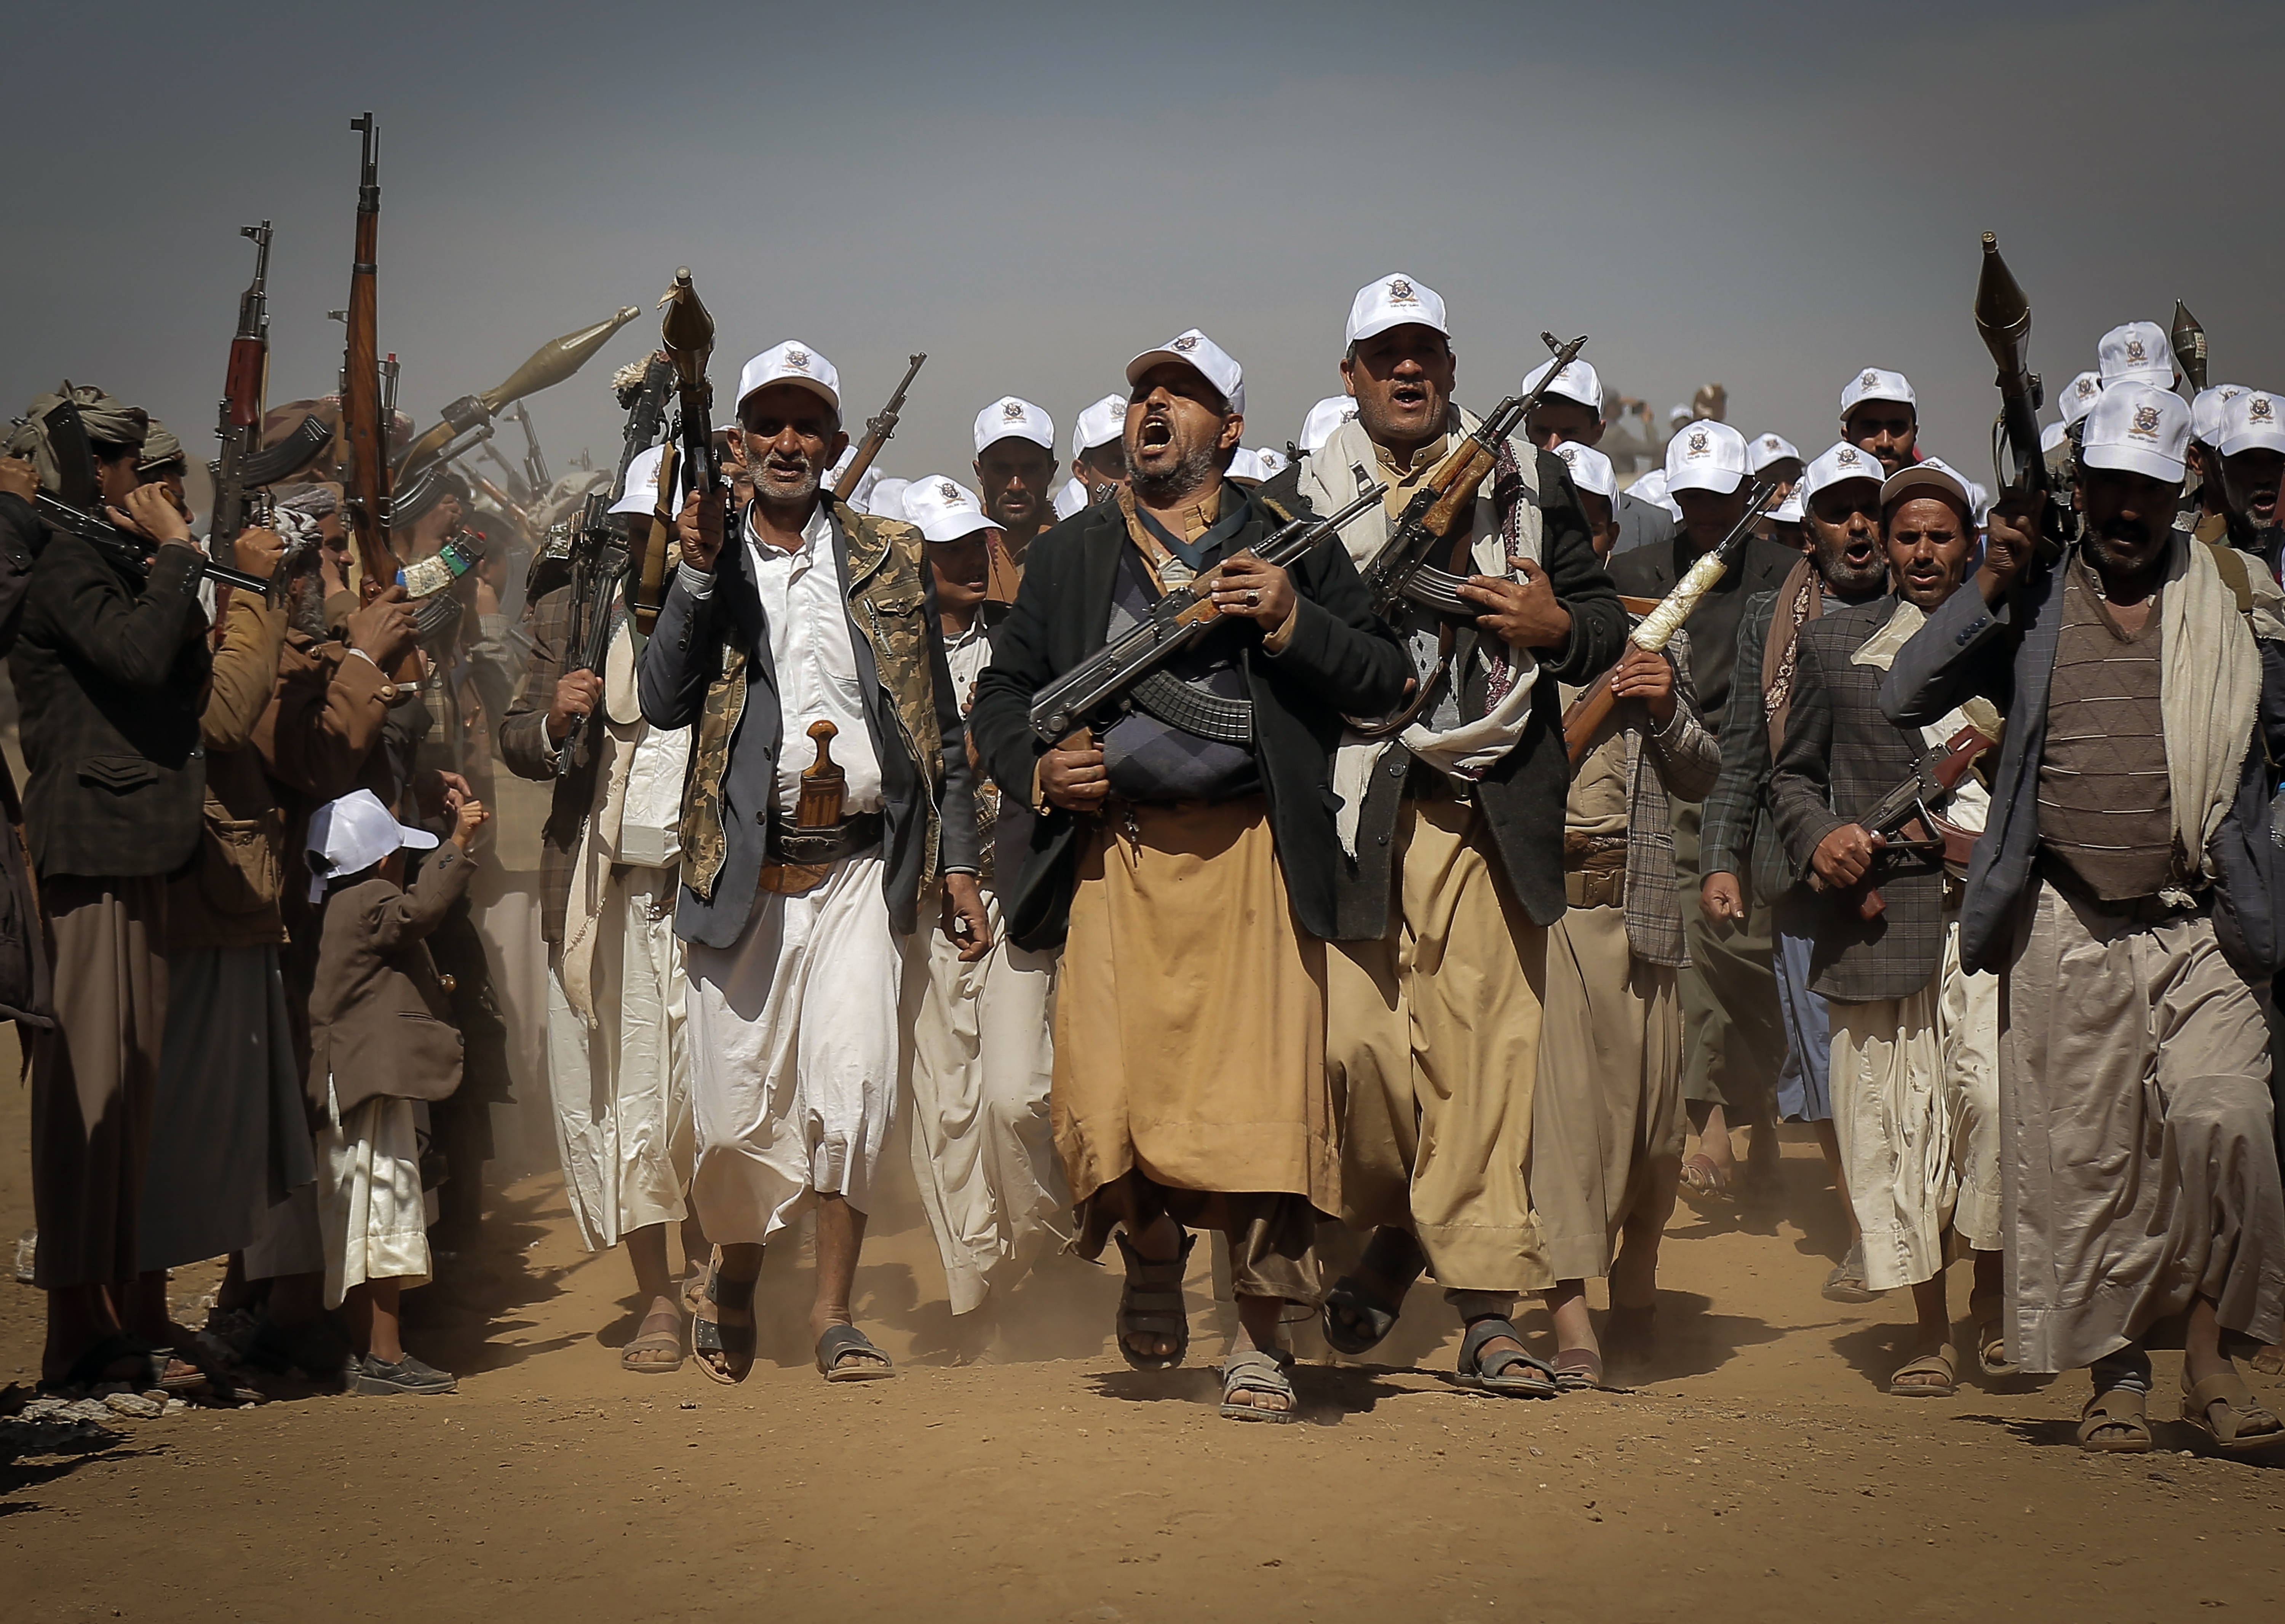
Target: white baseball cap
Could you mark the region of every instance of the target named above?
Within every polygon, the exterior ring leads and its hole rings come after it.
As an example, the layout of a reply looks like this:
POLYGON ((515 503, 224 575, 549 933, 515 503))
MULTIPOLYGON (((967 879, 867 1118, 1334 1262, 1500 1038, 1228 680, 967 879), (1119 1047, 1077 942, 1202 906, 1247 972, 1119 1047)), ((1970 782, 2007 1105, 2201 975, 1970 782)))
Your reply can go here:
POLYGON ((2098 342, 2099 372, 2106 388, 2123 382, 2141 382, 2169 390, 2175 387, 2176 373, 2165 331, 2152 322, 2129 322, 2109 330, 2098 342))
POLYGON ((1799 451, 1789 442, 1777 435, 1765 433, 1754 437, 1749 443, 1748 466, 1750 473, 1757 475, 1776 462, 1788 459, 1798 461, 1805 461, 1799 451))
POLYGON ((2222 383, 2200 391, 2192 401, 2193 437, 2210 446, 2218 446, 2226 417, 2226 406, 2236 397, 2250 392, 2246 386, 2222 383))
POLYGON ((1233 450, 1230 461, 1224 471, 1227 477, 1260 482, 1270 477, 1256 451, 1240 446, 1233 450))
POLYGON ((2264 390, 2249 390, 2231 399, 2225 407, 2216 449, 2225 457, 2233 457, 2243 451, 2263 448, 2285 451, 2285 398, 2264 390))
POLYGON ((1691 406, 1678 403, 1669 408, 1667 416, 1670 428, 1677 428, 1692 420, 1692 415, 1691 406))
POLYGON ((911 482, 892 476, 877 479, 858 505, 872 515, 899 520, 907 518, 903 498, 911 482))
POLYGON ((437 835, 401 823, 370 788, 358 788, 318 808, 309 825, 304 853, 312 875, 308 896, 312 905, 322 899, 327 883, 335 878, 356 874, 377 864, 398 849, 430 850, 440 844, 437 835))
POLYGON ((1554 454, 1565 462, 1574 484, 1581 491, 1599 495, 1615 503, 1619 492, 1614 467, 1608 458, 1598 451, 1575 442, 1565 441, 1554 447, 1554 454))
POLYGON ((1125 377, 1131 387, 1146 373, 1162 363, 1175 362, 1189 365, 1225 398, 1229 414, 1244 415, 1243 371, 1238 363, 1197 328, 1188 329, 1162 346, 1137 354, 1127 365, 1125 377))
POLYGON ((1088 488, 1081 481, 1074 477, 1066 480, 1056 491, 1052 499, 1053 509, 1058 520, 1067 519, 1089 505, 1088 488))
POLYGON ((1306 416, 1297 444, 1300 451, 1313 454, 1323 447, 1343 424, 1355 419, 1358 413, 1356 403, 1353 396, 1343 395, 1325 397, 1314 404, 1306 416))
POLYGON ((1044 410, 1018 397, 1007 395, 981 409, 974 421, 975 449, 978 455, 1001 439, 1012 437, 1027 440, 1052 451, 1056 441, 1052 419, 1044 410))
POLYGON ((1915 464, 1907 464, 1881 482, 1881 500, 1884 510, 1916 492, 1924 491, 1956 500, 1973 523, 1979 516, 1975 485, 1938 458, 1928 457, 1915 464))
MULTIPOLYGON (((2089 467, 2134 473, 2168 482, 2181 482, 2186 473, 2185 453, 2190 431, 2189 405, 2173 390, 2143 381, 2109 381, 2086 418, 2081 435, 2081 455, 2089 467)), ((2250 396, 2240 397, 2242 403, 2262 397, 2250 396)))
POLYGON ((1640 500, 1661 506, 1677 521, 1683 518, 1682 511, 1669 493, 1664 470, 1654 468, 1645 473, 1627 487, 1624 494, 1640 500))
POLYGON ((2064 444, 2069 435, 2069 423, 2059 421, 2046 426, 2040 434, 2040 448, 2043 454, 2051 454, 2064 444))
POLYGON ((753 357, 741 371, 738 396, 739 407, 756 392, 776 382, 790 382, 810 389, 824 399, 834 410, 837 420, 840 412, 837 371, 820 352, 798 341, 789 341, 753 357))
POLYGON ((2099 373, 2090 371, 2078 373, 2065 388, 2061 397, 2062 423, 2066 428, 2077 422, 2090 411, 2103 388, 2103 379, 2099 373))
POLYGON ((1882 465, 1875 456, 1844 440, 1836 442, 1809 464, 1794 490, 1802 497, 1804 508, 1823 490, 1849 481, 1862 480, 1882 485, 1884 479, 1882 465))
MULTIPOLYGON (((1547 393, 1585 405, 1599 413, 1603 405, 1603 394, 1598 376, 1592 365, 1582 358, 1574 358, 1548 384, 1547 393)), ((1527 394, 1547 378, 1554 361, 1552 357, 1525 375, 1518 392, 1527 394)))
POLYGON ((1840 414, 1844 421, 1857 405, 1868 400, 1903 404, 1917 409, 1916 396, 1908 380, 1900 373, 1868 366, 1853 376, 1841 392, 1840 414))
POLYGON ((1707 419, 1686 423, 1667 444, 1665 461, 1666 490, 1669 496, 1685 490, 1708 490, 1721 494, 1734 493, 1747 476, 1747 446, 1742 434, 1724 424, 1707 419))
POLYGON ((1264 470, 1264 479, 1273 478, 1291 466, 1291 459, 1283 451, 1271 447, 1265 446, 1254 449, 1254 455, 1264 470))
MULTIPOLYGON (((609 510, 611 514, 633 514, 648 515, 658 509, 657 488, 660 468, 667 450, 663 444, 640 451, 628 466, 624 493, 609 510)), ((677 493, 687 489, 687 482, 678 468, 677 493)))
POLYGON ((945 475, 930 475, 911 482, 902 494, 904 516, 919 529, 928 542, 953 542, 993 526, 977 495, 945 475))
POLYGON ((1805 505, 1802 485, 1797 481, 1783 499, 1767 511, 1767 516, 1774 522, 1799 524, 1805 519, 1805 505))
POLYGON ((1127 404, 1126 396, 1111 393, 1083 409, 1078 415, 1074 424, 1071 453, 1075 459, 1095 448, 1122 438, 1127 404))
POLYGON ((1354 298, 1346 329, 1346 342, 1351 345, 1399 326, 1422 325, 1449 337, 1446 307, 1440 294, 1402 273, 1390 273, 1359 289, 1354 298))

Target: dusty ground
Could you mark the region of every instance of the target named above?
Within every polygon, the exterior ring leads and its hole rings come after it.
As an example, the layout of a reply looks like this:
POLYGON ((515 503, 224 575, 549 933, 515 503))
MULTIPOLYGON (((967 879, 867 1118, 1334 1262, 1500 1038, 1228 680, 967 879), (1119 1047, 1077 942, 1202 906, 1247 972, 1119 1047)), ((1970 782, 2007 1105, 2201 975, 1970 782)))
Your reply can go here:
MULTIPOLYGON (((1017 1294, 983 1362, 958 1363, 931 1243, 908 1200, 881 1213, 860 1283, 860 1318, 906 1368, 896 1382, 828 1388, 809 1369, 799 1323, 806 1267, 789 1245, 766 1268, 764 1306, 784 1324, 745 1386, 619 1374, 613 1350, 633 1329, 624 1265, 578 1252, 554 1179, 530 1175, 495 1199, 492 1252, 427 1294, 412 1346, 464 1377, 459 1394, 436 1400, 318 1399, 132 1424, 125 1447, 79 1462, 30 1461, 0 1475, 0 1584, 8 1619, 474 1620, 688 1619, 1639 1620, 2001 1619, 2141 1621, 2256 1615, 2284 1595, 2285 1477, 2258 1464, 2181 1454, 2091 1460, 2069 1442, 2081 1383, 1931 1401, 1888 1398, 1873 1383, 1899 1361, 1901 1301, 1842 1310, 1818 1297, 1833 1236, 1769 1216, 1677 1213, 1666 1255, 1665 1361, 1637 1392, 1533 1402, 1478 1399, 1447 1385, 1453 1349, 1441 1302, 1423 1292, 1379 1364, 1301 1372, 1307 1424, 1278 1428, 1221 1422, 1203 1370, 1142 1377, 1105 1351, 1114 1284, 1092 1267, 1061 1261, 1017 1294)), ((0 1235, 28 1224, 22 1088, 0 1084, 0 1235)), ((0 1379, 36 1374, 38 1296, 0 1280, 0 1379)), ((1793 1207, 1834 1217, 1805 1143, 1787 1148, 1793 1207)), ((1224 1332, 1199 1270, 1192 1365, 1213 1359, 1224 1332)), ((181 1272, 178 1303, 211 1284, 209 1269, 181 1272)), ((2169 1423, 2161 1445, 2187 1450, 2190 1435, 2169 1423)))

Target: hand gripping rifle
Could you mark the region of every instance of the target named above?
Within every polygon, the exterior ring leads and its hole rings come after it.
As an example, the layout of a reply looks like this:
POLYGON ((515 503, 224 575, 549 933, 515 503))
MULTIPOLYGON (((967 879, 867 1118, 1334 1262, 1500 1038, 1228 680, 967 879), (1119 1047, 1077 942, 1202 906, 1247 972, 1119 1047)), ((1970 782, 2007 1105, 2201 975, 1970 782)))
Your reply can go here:
POLYGON ((1997 367, 2003 407, 1994 426, 1992 450, 1995 475, 2004 497, 2036 498, 2039 504, 2039 553, 2050 561, 2060 557, 2071 534, 2071 514, 2067 499, 2053 488, 2041 448, 2037 413, 2043 402, 2043 381, 2028 369, 2028 343, 2031 323, 2030 304, 2000 256, 1995 233, 1982 235, 1982 262, 1974 302, 1974 316, 1979 333, 1997 367))
MULTIPOLYGON (((428 467, 465 455, 492 435, 494 420, 512 403, 567 380, 580 369, 619 328, 640 314, 637 307, 623 307, 614 316, 545 343, 499 385, 481 394, 464 396, 442 409, 442 420, 417 438, 397 461, 395 477, 401 482, 412 479, 428 467)), ((537 440, 531 440, 526 467, 530 470, 537 458, 537 440)), ((528 415, 523 421, 528 440, 530 436, 528 415)))
MULTIPOLYGON (((1150 616, 1080 663, 1035 695, 1028 718, 1033 733, 1050 746, 1061 743, 1077 729, 1093 728, 1131 708, 1135 688, 1224 619, 1211 596, 1222 568, 1219 565, 1166 593, 1153 607, 1150 616)), ((1266 564, 1285 569, 1378 503, 1386 488, 1375 482, 1365 486, 1354 501, 1328 518, 1292 520, 1250 552, 1266 564)))
MULTIPOLYGON (((1942 745, 1929 751, 1912 776, 1889 790, 1857 823, 1890 851, 1940 854, 1946 862, 1967 862, 1976 836, 1937 818, 1931 804, 1949 796, 1979 757, 1997 744, 2003 728, 1995 708, 1973 701, 1967 723, 1942 745)), ((1877 889, 1865 883, 1857 906, 1858 915, 1868 921, 1880 917, 1886 906, 1877 889)), ((1822 892, 1830 889, 1812 867, 1809 877, 1812 890, 1822 892)))
MULTIPOLYGON (((1702 554, 1672 591, 1656 603, 1629 634, 1629 642, 1647 653, 1659 654, 1710 589, 1723 578, 1747 545, 1755 522, 1775 498, 1779 482, 1764 478, 1751 486, 1744 515, 1717 545, 1702 554)), ((1611 685, 1618 668, 1614 665, 1583 688, 1563 714, 1562 726, 1568 757, 1574 767, 1586 755, 1603 723, 1617 702, 1611 685)))
MULTIPOLYGON (((624 531, 609 517, 609 495, 599 490, 587 497, 573 535, 574 580, 571 625, 585 629, 575 671, 600 673, 603 670, 617 621, 615 610, 630 561, 624 531)), ((576 759, 589 715, 573 716, 556 756, 562 770, 576 759)))
POLYGON ((675 376, 678 418, 674 440, 660 467, 658 511, 642 556, 632 611, 639 631, 648 637, 664 602, 668 549, 674 534, 673 514, 667 513, 679 476, 682 488, 723 506, 726 545, 732 537, 727 489, 721 476, 712 434, 712 390, 705 372, 716 334, 711 317, 695 292, 689 268, 679 268, 660 305, 667 312, 662 319, 662 345, 675 376))
POLYGON ((1555 356, 1542 382, 1527 395, 1508 396, 1433 471, 1400 515, 1387 541, 1360 573, 1373 597, 1375 612, 1386 618, 1402 600, 1456 619, 1472 620, 1482 608, 1458 595, 1466 577, 1431 567, 1427 561, 1440 544, 1454 538, 1472 519, 1476 491, 1496 466, 1499 451, 1588 341, 1585 334, 1565 344, 1543 332, 1541 338, 1555 356))
POLYGON ((856 490, 879 452, 894 432, 910 385, 927 357, 925 352, 911 354, 907 371, 880 413, 868 420, 866 435, 852 462, 834 489, 835 498, 846 501, 856 490))
POLYGON ((218 410, 219 458, 208 466, 216 484, 208 552, 215 564, 227 564, 233 556, 233 543, 254 513, 253 493, 302 470, 321 452, 333 437, 322 420, 309 415, 287 437, 264 451, 261 444, 268 357, 266 270, 273 231, 267 219, 256 226, 240 227, 240 234, 255 243, 256 259, 253 280, 241 296, 237 330, 230 348, 224 390, 218 410))

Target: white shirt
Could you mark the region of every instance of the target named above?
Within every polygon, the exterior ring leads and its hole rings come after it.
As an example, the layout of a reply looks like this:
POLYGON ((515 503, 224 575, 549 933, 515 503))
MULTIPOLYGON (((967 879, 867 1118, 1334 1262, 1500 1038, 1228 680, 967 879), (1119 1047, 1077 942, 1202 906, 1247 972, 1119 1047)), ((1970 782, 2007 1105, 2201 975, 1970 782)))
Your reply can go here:
POLYGON ((883 805, 882 774, 867 724, 851 625, 833 545, 828 509, 821 499, 803 530, 801 546, 789 553, 761 539, 750 511, 745 537, 748 561, 767 625, 782 723, 782 746, 777 768, 777 807, 789 816, 797 810, 801 772, 814 763, 816 749, 806 730, 818 720, 830 721, 838 731, 830 746, 832 760, 846 773, 844 816, 876 811, 883 805))
POLYGON ((993 650, 985 634, 980 605, 967 631, 944 639, 947 663, 960 710, 964 717, 970 710, 977 679, 990 661, 993 650))

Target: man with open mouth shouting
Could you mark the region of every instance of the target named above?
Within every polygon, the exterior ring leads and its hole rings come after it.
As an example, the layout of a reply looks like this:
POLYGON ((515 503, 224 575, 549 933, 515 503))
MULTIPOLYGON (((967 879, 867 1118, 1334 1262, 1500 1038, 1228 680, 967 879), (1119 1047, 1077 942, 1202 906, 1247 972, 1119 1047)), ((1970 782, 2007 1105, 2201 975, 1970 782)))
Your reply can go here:
POLYGON ((1316 1287, 1304 1266, 1318 1219, 1341 1211, 1338 1127, 1323 1063, 1326 938, 1333 933, 1336 836, 1330 765, 1343 712, 1384 710, 1400 698, 1406 666, 1341 547, 1326 543, 1281 569, 1247 551, 1302 510, 1224 479, 1244 428, 1244 376, 1236 360, 1195 328, 1131 361, 1124 443, 1130 482, 1033 541, 1021 588, 980 680, 970 725, 986 771, 1005 795, 1028 794, 1041 814, 1018 875, 1001 875, 1010 935, 1025 948, 1066 947, 1056 1010, 1052 1123, 1077 1210, 1078 1251, 1096 1258, 1116 1229, 1127 1279, 1116 1324, 1119 1351, 1139 1369, 1177 1366, 1189 1343, 1181 1289, 1192 1226, 1220 1228, 1228 1240, 1241 1330, 1223 1368, 1223 1414, 1235 1419, 1293 1421, 1294 1394, 1277 1328, 1286 1305, 1314 1308, 1316 1287), (1221 563, 1212 599, 1223 618, 1213 632, 1164 669, 1186 693, 1046 747, 1027 725, 1036 693, 1148 615, 1158 598, 1221 563))
MULTIPOLYGON (((1432 1271, 1464 1328, 1457 1375, 1487 1393, 1551 1396, 1557 1372, 1526 1349, 1512 1320, 1516 1295, 1555 1285, 1526 1184, 1550 926, 1567 906, 1563 828, 1568 780, 1557 683, 1589 681, 1618 661, 1627 624, 1563 461, 1518 436, 1479 490, 1470 522, 1429 562, 1464 578, 1465 618, 1405 602, 1394 611, 1413 658, 1417 707, 1407 724, 1370 726, 1343 742, 1335 783, 1342 795, 1342 940, 1329 962, 1328 1063, 1344 1105, 1343 1217, 1372 1237, 1356 1267, 1328 1294, 1323 1329, 1331 1345, 1354 1355, 1381 1341, 1423 1267, 1432 1271)), ((1302 467, 1300 492, 1325 512, 1348 503, 1368 478, 1387 485, 1385 501, 1343 533, 1352 558, 1366 565, 1391 541, 1396 517, 1477 420, 1453 401, 1457 365, 1441 297, 1410 277, 1392 273, 1357 292, 1340 371, 1357 411, 1302 467)))

